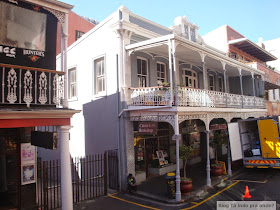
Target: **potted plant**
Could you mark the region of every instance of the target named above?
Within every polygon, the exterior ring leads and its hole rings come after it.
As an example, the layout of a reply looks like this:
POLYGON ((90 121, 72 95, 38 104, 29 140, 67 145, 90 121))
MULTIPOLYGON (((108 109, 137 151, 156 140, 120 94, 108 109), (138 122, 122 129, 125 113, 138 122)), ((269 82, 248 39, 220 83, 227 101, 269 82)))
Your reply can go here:
POLYGON ((218 158, 218 150, 222 148, 222 144, 223 146, 226 142, 225 139, 225 135, 223 133, 216 131, 215 130, 213 138, 210 139, 210 146, 214 148, 215 150, 215 163, 211 165, 211 173, 215 176, 221 176, 223 173, 223 165, 219 163, 218 158))
POLYGON ((191 146, 183 145, 179 147, 179 158, 183 160, 183 166, 184 177, 181 177, 181 180, 180 187, 182 195, 189 195, 192 190, 192 179, 188 177, 186 177, 186 173, 187 161, 193 154, 193 148, 191 146))

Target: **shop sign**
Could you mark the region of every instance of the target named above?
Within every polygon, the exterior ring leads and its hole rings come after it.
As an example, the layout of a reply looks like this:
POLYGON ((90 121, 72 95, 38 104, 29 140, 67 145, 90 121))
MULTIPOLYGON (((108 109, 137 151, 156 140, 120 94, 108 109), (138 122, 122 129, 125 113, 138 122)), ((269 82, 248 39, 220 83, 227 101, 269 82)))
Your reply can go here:
POLYGON ((141 134, 156 135, 157 133, 157 122, 139 122, 138 126, 138 130, 139 134, 141 134))
POLYGON ((210 125, 210 130, 222 130, 227 129, 227 125, 225 124, 212 124, 214 125, 210 125))

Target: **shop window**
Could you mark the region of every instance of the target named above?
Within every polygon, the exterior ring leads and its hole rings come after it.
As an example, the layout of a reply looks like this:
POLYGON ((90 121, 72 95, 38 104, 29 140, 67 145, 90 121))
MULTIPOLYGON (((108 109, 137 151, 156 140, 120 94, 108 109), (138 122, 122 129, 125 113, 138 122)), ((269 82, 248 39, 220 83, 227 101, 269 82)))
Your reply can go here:
POLYGON ((169 140, 170 136, 169 131, 169 123, 158 123, 158 127, 157 134, 152 136, 153 135, 146 135, 138 133, 137 129, 138 127, 138 122, 134 122, 134 141, 135 163, 135 170, 140 171, 149 172, 149 168, 159 168, 167 166, 170 164, 170 155, 169 140))
POLYGON ((148 63, 146 59, 142 58, 137 58, 137 71, 138 83, 138 87, 147 87, 148 83, 147 78, 148 80, 147 74, 148 76, 148 63))

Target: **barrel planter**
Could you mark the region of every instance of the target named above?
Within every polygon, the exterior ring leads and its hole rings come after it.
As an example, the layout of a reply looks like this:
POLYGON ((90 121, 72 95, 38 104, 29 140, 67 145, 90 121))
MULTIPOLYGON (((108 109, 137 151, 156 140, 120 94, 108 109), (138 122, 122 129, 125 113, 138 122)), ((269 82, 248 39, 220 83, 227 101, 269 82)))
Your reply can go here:
POLYGON ((181 194, 184 195, 189 195, 191 193, 192 189, 192 179, 190 178, 185 179, 187 178, 181 178, 180 188, 181 190, 181 194))
POLYGON ((211 165, 211 174, 214 176, 221 176, 223 173, 223 166, 219 164, 215 164, 211 165))

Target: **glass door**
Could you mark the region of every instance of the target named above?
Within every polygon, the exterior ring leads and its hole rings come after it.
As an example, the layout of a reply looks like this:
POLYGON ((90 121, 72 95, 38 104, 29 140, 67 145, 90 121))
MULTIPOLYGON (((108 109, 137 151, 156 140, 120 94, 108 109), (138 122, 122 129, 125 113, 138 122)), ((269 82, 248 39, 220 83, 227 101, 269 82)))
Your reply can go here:
POLYGON ((197 73, 196 72, 189 69, 183 69, 183 85, 187 87, 194 88, 198 88, 197 75, 197 73))

